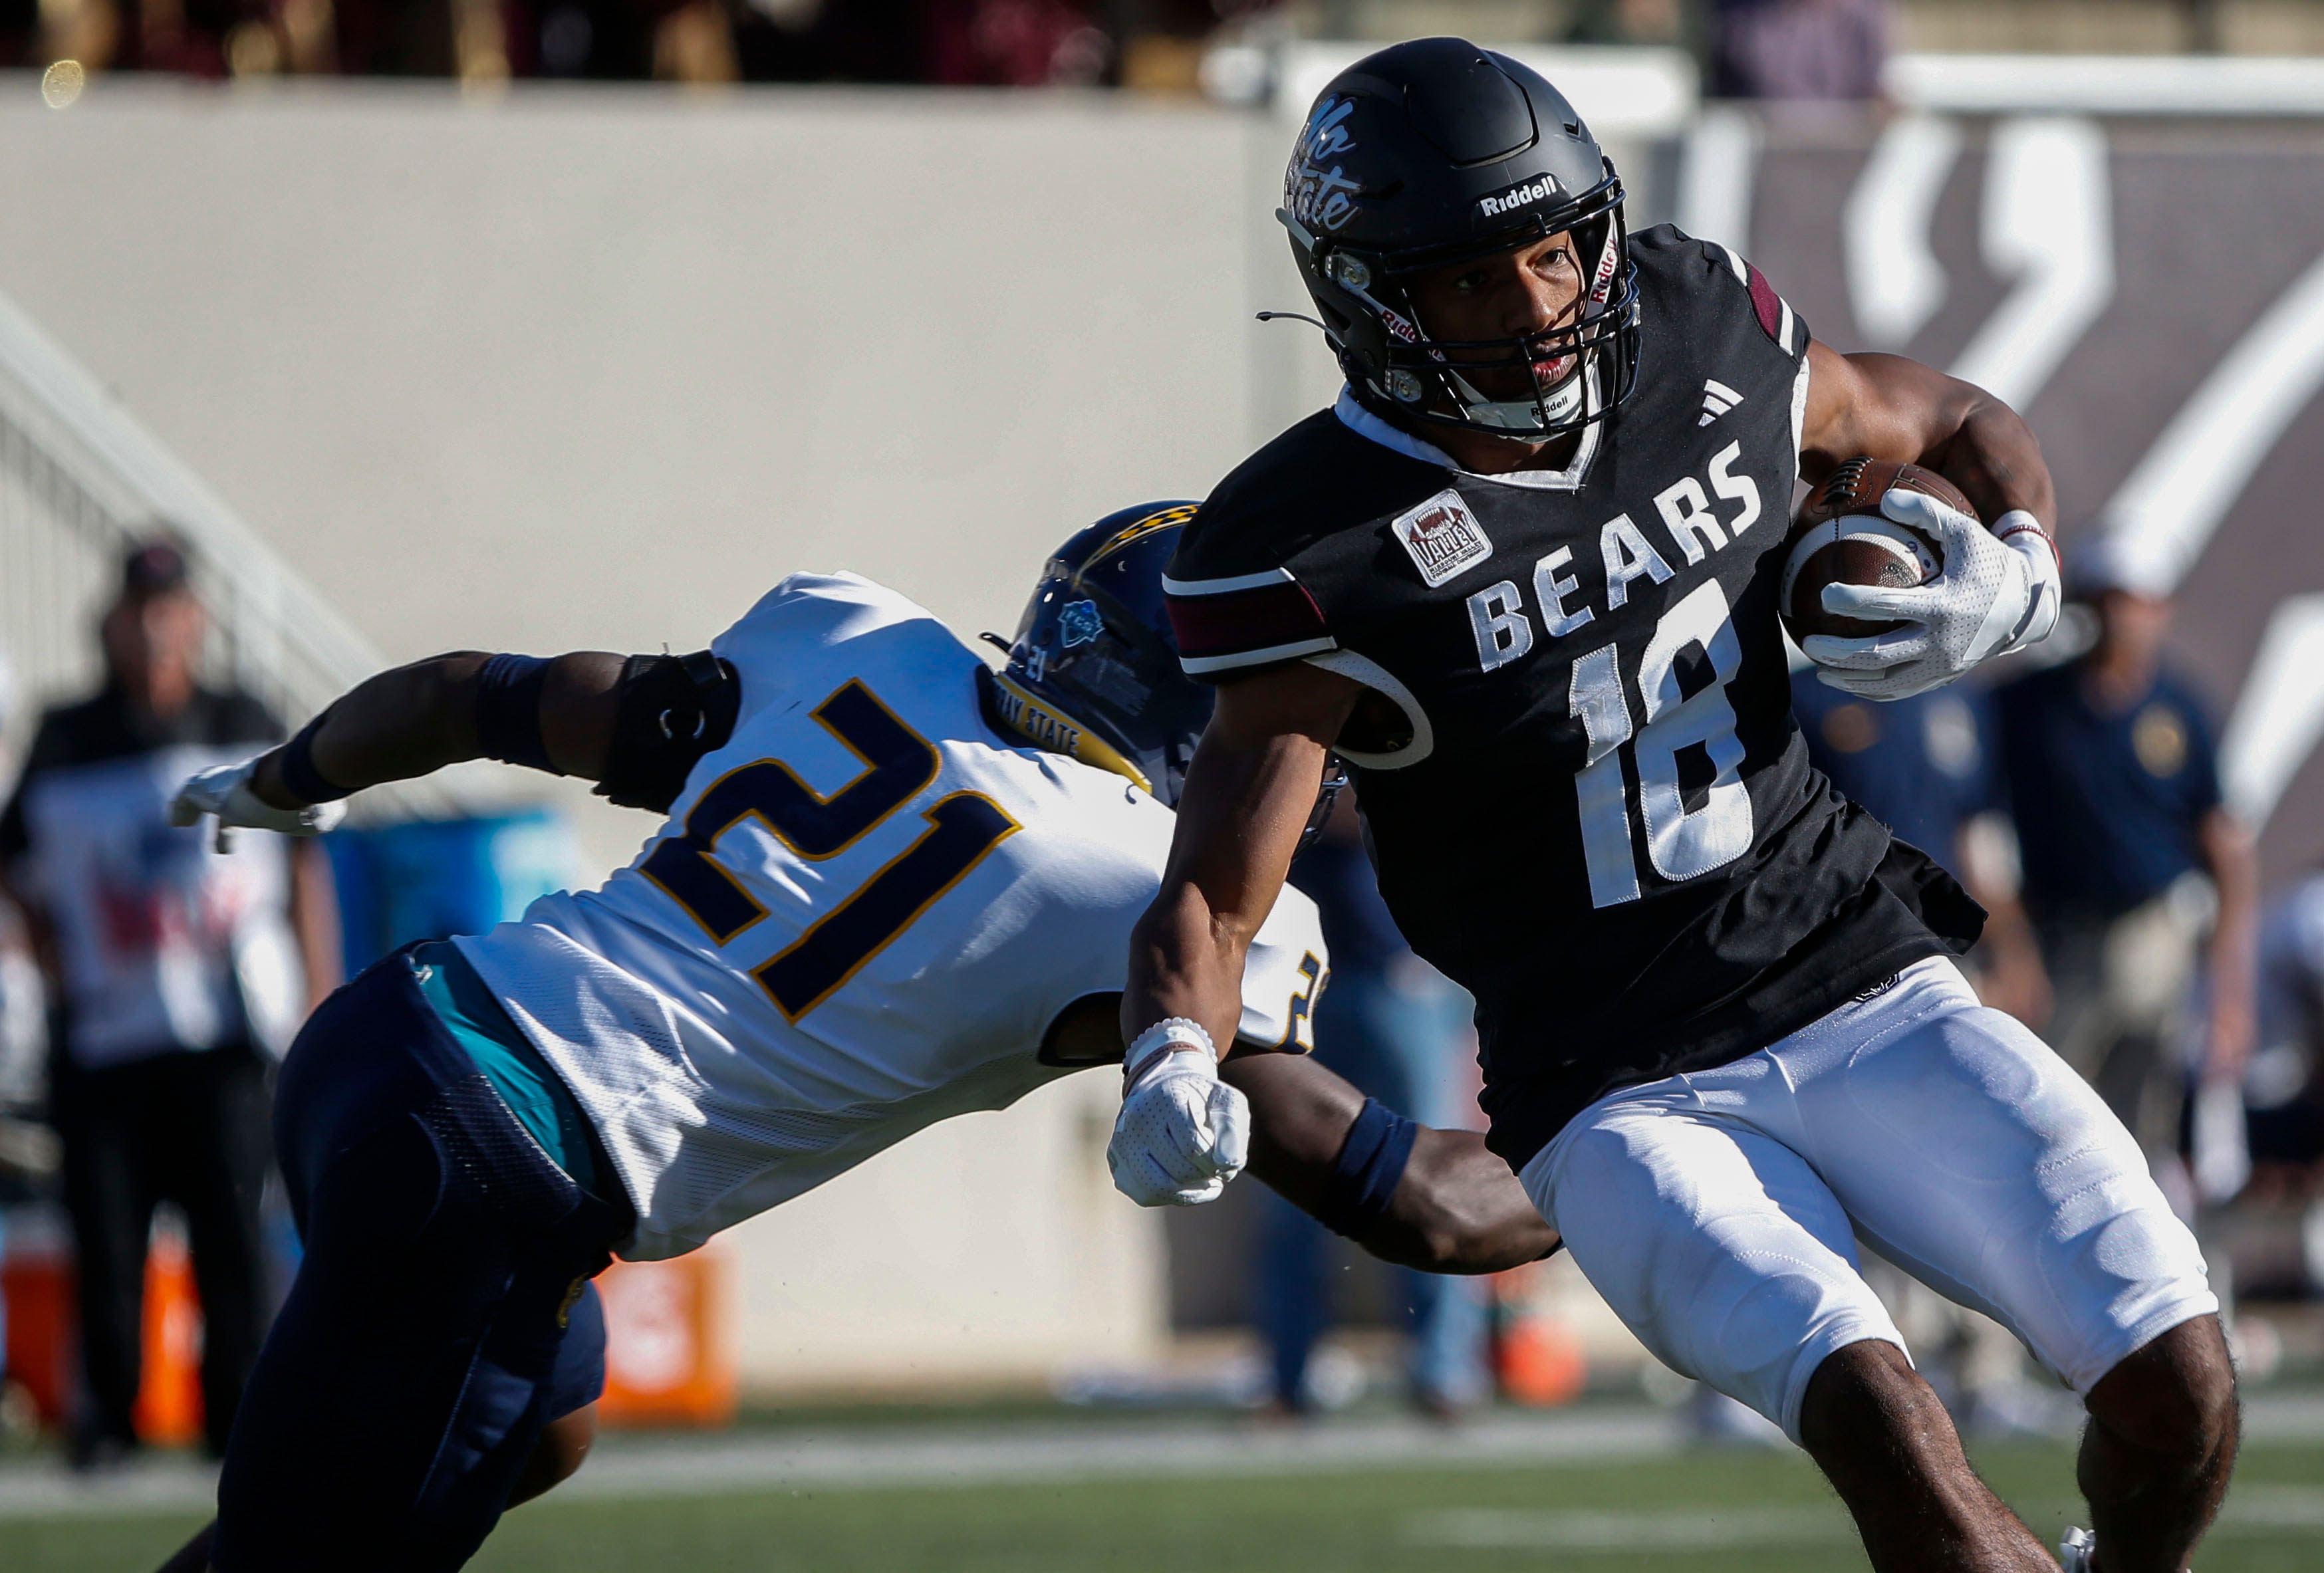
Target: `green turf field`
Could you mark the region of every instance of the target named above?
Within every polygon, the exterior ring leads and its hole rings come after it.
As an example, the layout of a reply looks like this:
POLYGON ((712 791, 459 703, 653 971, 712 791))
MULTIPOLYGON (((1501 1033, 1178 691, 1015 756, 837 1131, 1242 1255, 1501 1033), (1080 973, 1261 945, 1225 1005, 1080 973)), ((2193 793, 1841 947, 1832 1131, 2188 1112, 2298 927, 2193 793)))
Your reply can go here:
MULTIPOLYGON (((886 1573, 1106 1573, 1177 1568, 1240 1573, 1570 1567, 1595 1570, 1716 1568, 1740 1573, 1817 1573, 1863 1567, 1845 1519, 1804 1461, 1791 1452, 1716 1451, 1614 1466, 1314 1474, 1194 1481, 889 1489, 540 1504, 512 1513, 474 1568, 645 1573, 882 1571, 886 1573)), ((2247 1449, 2235 1498, 2196 1563, 2202 1573, 2311 1573, 2324 1566, 2324 1446, 2280 1444, 2247 1449)), ((109 1520, 31 1519, 0 1524, 0 1562, 12 1573, 100 1573, 149 1568, 196 1521, 179 1513, 109 1520)), ((1979 1458, 1989 1479, 2051 1541, 2073 1510, 2070 1455, 2059 1447, 1988 1449, 1979 1458)))

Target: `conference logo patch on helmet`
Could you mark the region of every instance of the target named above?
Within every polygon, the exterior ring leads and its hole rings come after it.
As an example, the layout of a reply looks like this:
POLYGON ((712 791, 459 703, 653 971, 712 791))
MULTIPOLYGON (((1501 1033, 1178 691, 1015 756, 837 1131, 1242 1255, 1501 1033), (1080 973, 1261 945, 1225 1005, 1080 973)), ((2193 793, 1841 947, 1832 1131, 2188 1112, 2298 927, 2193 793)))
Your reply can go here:
POLYGON ((1537 202, 1563 195, 1563 189, 1553 174, 1545 174, 1480 198, 1479 207, 1481 216, 1493 217, 1537 202))
POLYGON ((1082 600, 1068 603, 1061 609, 1058 624, 1062 647, 1068 649, 1095 640, 1103 629, 1103 620, 1093 600, 1082 600))
POLYGON ((1354 98, 1336 94, 1319 102, 1299 136, 1286 179, 1286 209, 1307 229, 1337 232, 1357 214, 1360 182, 1346 174, 1341 159, 1358 145, 1344 125, 1356 108, 1354 98))
POLYGON ((1479 520, 1457 492, 1449 488, 1394 520, 1391 529, 1411 557, 1423 579, 1430 588, 1438 588, 1466 570, 1488 560, 1493 548, 1479 520))

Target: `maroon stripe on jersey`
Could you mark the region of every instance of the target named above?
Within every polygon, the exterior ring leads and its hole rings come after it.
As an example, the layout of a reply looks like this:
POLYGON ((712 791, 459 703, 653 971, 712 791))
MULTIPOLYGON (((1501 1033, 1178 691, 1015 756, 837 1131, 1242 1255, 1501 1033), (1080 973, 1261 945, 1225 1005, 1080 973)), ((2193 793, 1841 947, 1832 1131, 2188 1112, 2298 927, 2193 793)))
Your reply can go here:
POLYGON ((1167 604, 1182 658, 1197 659, 1277 647, 1325 637, 1326 624, 1319 607, 1305 587, 1295 582, 1284 582, 1217 594, 1167 598, 1167 604))
MULTIPOLYGON (((1747 263, 1748 290, 1759 323, 1768 336, 1781 344, 1780 330, 1782 303, 1775 291, 1757 268, 1747 263)), ((1788 352, 1788 344, 1781 345, 1788 352)))

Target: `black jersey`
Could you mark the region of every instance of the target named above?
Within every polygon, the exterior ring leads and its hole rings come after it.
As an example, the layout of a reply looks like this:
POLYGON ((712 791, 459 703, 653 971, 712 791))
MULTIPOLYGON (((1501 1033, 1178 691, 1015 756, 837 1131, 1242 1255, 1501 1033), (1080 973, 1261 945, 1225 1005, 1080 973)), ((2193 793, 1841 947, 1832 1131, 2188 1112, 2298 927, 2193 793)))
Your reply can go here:
POLYGON ((1302 658, 1365 682, 1404 713, 1394 736, 1343 738, 1386 900, 1416 950, 1477 995, 1493 1146, 1519 1166, 1585 1104, 1615 1087, 1725 1062, 1765 1046, 1915 961, 1973 941, 1981 914, 1939 869, 1838 794, 1810 764, 1792 713, 1776 596, 1805 403, 1807 330, 1760 275, 1732 254, 1664 226, 1632 238, 1642 302, 1637 387, 1609 420, 1586 429, 1567 471, 1475 475, 1346 396, 1271 443, 1222 483, 1189 525, 1167 584, 1185 669, 1206 680, 1302 658))

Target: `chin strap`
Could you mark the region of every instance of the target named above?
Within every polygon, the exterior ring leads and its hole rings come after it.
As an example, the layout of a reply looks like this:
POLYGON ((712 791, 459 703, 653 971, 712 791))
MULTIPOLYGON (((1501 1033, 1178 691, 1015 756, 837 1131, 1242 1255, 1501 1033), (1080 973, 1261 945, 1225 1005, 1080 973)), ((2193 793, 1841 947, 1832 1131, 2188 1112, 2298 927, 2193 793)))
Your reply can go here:
POLYGON ((1564 427, 1598 404, 1598 379, 1594 354, 1584 363, 1581 374, 1572 377, 1545 400, 1490 401, 1457 373, 1446 373, 1462 404, 1464 415, 1476 426, 1521 436, 1540 436, 1544 426, 1564 427))

